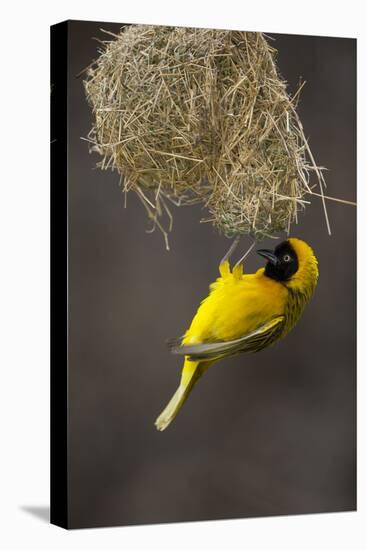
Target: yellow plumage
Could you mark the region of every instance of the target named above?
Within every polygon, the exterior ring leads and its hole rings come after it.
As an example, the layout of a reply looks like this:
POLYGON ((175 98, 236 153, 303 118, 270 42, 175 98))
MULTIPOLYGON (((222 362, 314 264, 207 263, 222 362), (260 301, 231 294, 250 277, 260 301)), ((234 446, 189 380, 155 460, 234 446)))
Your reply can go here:
POLYGON ((173 397, 155 423, 158 430, 164 430, 176 416, 196 382, 213 363, 228 356, 247 351, 259 351, 285 336, 301 317, 304 307, 311 297, 317 283, 318 275, 317 260, 311 248, 302 240, 291 238, 275 248, 274 253, 267 251, 259 251, 268 261, 266 268, 262 268, 253 274, 244 274, 242 265, 236 266, 231 272, 228 260, 220 265, 220 277, 210 285, 210 293, 202 302, 179 346, 173 348, 172 352, 185 356, 180 385, 173 397))

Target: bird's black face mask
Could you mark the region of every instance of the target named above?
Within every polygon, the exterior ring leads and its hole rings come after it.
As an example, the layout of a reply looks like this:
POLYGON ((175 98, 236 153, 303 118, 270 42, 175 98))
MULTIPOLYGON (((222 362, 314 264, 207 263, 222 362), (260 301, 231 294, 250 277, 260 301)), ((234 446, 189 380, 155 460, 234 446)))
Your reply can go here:
POLYGON ((257 251, 258 254, 268 260, 264 272, 266 276, 278 281, 286 281, 298 271, 298 259, 294 250, 288 241, 284 241, 276 247, 274 251, 262 249, 257 251))

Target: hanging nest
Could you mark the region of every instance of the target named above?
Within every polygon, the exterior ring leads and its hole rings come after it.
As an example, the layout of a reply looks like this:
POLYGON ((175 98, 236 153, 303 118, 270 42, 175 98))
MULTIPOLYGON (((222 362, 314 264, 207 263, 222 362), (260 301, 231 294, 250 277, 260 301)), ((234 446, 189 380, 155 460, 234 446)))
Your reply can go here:
POLYGON ((296 96, 290 99, 275 63, 276 52, 261 33, 152 26, 128 26, 110 41, 104 42, 98 60, 86 71, 85 90, 94 115, 94 123, 88 137, 92 150, 101 154, 100 169, 118 170, 124 192, 134 191, 143 203, 149 216, 166 236, 172 225, 171 205, 203 204, 209 213, 205 219, 229 237, 240 234, 249 234, 257 238, 288 230, 307 201, 303 199, 311 190, 309 182, 310 171, 315 170, 320 191, 323 195, 323 177, 310 152, 296 109, 296 96))

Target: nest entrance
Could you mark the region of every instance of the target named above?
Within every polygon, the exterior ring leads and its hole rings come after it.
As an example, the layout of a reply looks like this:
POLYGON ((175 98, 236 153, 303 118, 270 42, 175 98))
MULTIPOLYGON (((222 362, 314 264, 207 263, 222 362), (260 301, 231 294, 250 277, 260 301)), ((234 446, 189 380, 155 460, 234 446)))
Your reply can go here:
POLYGON ((99 58, 88 70, 85 85, 86 94, 94 114, 94 123, 88 138, 92 149, 101 155, 100 168, 117 170, 120 175, 124 193, 134 191, 142 201, 150 218, 166 235, 172 224, 171 204, 184 205, 201 203, 209 213, 202 221, 210 222, 228 237, 245 234, 259 238, 288 230, 307 203, 305 196, 310 193, 310 172, 315 171, 321 195, 325 184, 321 171, 315 164, 296 111, 296 97, 290 99, 276 66, 276 52, 261 33, 152 26, 128 26, 103 45, 99 58))

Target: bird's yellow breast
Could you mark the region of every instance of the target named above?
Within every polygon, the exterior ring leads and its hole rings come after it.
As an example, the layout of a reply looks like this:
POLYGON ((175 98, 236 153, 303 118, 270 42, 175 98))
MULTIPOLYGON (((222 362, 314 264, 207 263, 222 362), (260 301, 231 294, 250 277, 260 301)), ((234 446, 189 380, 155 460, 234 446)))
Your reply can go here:
POLYGON ((184 338, 183 343, 191 344, 209 341, 232 340, 240 337, 256 329, 264 323, 279 315, 283 315, 285 311, 288 292, 286 287, 272 280, 264 275, 264 268, 260 269, 254 274, 242 274, 242 268, 236 267, 231 274, 228 264, 221 267, 221 276, 210 288, 210 294, 201 304, 184 338))

